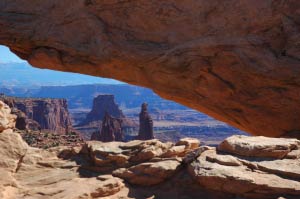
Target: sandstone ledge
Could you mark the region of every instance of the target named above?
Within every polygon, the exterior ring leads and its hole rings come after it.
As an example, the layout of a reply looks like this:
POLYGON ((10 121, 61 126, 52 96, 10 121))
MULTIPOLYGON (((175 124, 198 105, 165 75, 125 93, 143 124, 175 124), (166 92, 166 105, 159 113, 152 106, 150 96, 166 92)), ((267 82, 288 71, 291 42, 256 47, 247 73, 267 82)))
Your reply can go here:
MULTIPOLYGON (((223 141, 218 147, 200 146, 198 140, 191 138, 185 138, 176 143, 163 143, 158 140, 137 140, 129 142, 110 142, 106 143, 95 141, 91 141, 82 146, 72 147, 58 147, 45 150, 28 146, 19 134, 8 128, 0 133, 0 198, 9 199, 40 199, 44 198, 63 199, 101 198, 108 197, 113 199, 128 198, 186 198, 229 199, 239 197, 253 199, 268 199, 282 197, 290 199, 300 198, 300 159, 298 155, 300 148, 299 141, 294 139, 239 136, 232 136, 223 141)), ((4 114, 4 121, 12 115, 4 114)), ((5 107, 6 113, 10 112, 9 108, 5 107)))
MULTIPOLYGON (((289 198, 296 198, 300 196, 300 157, 270 157, 268 153, 266 154, 263 148, 260 150, 252 146, 258 156, 248 156, 249 150, 244 154, 235 155, 236 151, 224 152, 213 147, 201 146, 195 147, 195 140, 185 139, 175 145, 171 143, 163 143, 157 140, 141 141, 136 140, 128 143, 116 142, 104 143, 96 141, 88 142, 84 147, 60 147, 44 150, 30 147, 21 139, 20 135, 11 131, 0 133, 0 141, 6 142, 0 145, 1 150, 0 172, 3 177, 0 181, 0 196, 12 195, 12 198, 21 198, 30 199, 51 197, 55 199, 66 198, 99 198, 103 197, 116 198, 140 198, 144 195, 153 196, 160 198, 172 197, 185 198, 191 198, 204 197, 209 199, 218 198, 230 199, 237 196, 245 198, 274 198, 282 196, 289 198), (174 153, 174 147, 180 147, 179 153, 174 153), (172 187, 173 192, 167 191, 172 187), (191 144, 179 145, 187 142, 191 144), (172 148, 173 153, 169 154, 172 148), (194 146, 190 148, 186 146, 194 146)), ((287 142, 293 142, 294 139, 277 139, 273 146, 285 147, 287 142)), ((252 138, 244 136, 237 139, 243 142, 243 146, 247 143, 250 147, 252 138)), ((234 135, 223 142, 228 142, 238 137, 234 135)), ((266 141, 271 138, 256 137, 266 141)), ((296 146, 291 152, 299 150, 296 146)))

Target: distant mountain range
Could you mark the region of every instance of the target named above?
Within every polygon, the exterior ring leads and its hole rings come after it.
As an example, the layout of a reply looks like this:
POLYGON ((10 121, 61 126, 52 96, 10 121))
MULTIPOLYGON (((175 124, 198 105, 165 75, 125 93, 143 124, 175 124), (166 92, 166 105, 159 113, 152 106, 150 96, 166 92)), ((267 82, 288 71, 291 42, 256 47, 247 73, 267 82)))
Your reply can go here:
POLYGON ((92 84, 121 84, 123 83, 115 80, 85 75, 73 73, 61 72, 44 69, 35 68, 31 66, 25 62, 19 63, 0 63, 0 86, 8 88, 13 87, 17 87, 30 88, 35 87, 46 86, 69 85, 92 84))
POLYGON ((187 109, 187 108, 179 104, 163 99, 153 92, 152 90, 141 87, 125 84, 117 84, 113 85, 103 84, 91 84, 92 85, 56 86, 44 86, 37 88, 25 88, 13 87, 9 88, 0 86, 0 93, 10 96, 23 97, 31 97, 54 98, 63 98, 67 99, 68 103, 70 109, 90 109, 92 106, 93 99, 100 94, 112 94, 115 96, 116 102, 120 105, 122 109, 133 108, 139 108, 142 103, 145 102, 149 103, 152 110, 155 109, 166 110, 170 109, 183 110, 187 109))

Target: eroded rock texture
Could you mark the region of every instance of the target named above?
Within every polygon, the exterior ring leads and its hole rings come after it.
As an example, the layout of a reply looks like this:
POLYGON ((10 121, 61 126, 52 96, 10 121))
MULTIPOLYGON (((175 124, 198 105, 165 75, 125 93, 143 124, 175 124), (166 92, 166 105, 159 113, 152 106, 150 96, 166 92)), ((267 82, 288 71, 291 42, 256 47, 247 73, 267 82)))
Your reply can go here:
POLYGON ((139 115, 139 133, 137 137, 137 139, 143 140, 147 140, 152 139, 154 138, 153 129, 153 122, 152 118, 148 112, 148 105, 147 103, 143 103, 141 107, 141 111, 139 115))
POLYGON ((1 101, 0 102, 0 132, 5 131, 3 130, 11 129, 15 127, 16 119, 17 117, 15 115, 11 114, 11 110, 8 105, 1 101))
MULTIPOLYGON (((45 198, 62 199, 99 198, 108 197, 112 199, 149 198, 180 198, 191 199, 195 198, 220 199, 243 198, 248 199, 273 199, 282 196, 289 199, 298 199, 300 195, 300 141, 295 139, 257 137, 233 136, 227 139, 216 148, 207 146, 199 146, 199 140, 191 138, 185 138, 176 143, 164 143, 157 140, 148 140, 144 141, 138 140, 127 142, 110 142, 88 141, 82 146, 70 147, 64 146, 56 147, 46 150, 30 147, 24 142, 19 134, 13 131, 13 122, 4 131, 0 130, 0 198, 8 199, 13 198, 36 199, 45 198)), ((9 107, 0 102, 0 104, 5 106, 5 114, 0 115, 1 122, 11 118, 9 107)), ((1 114, 4 106, 0 106, 1 114)))
POLYGON ((67 103, 66 99, 56 99, 24 98, 8 97, 2 95, 0 98, 2 100, 6 103, 12 108, 12 112, 17 115, 16 126, 18 129, 23 130, 27 129, 30 130, 47 130, 58 133, 63 134, 68 132, 72 129, 72 125, 68 110, 67 103))
POLYGON ((219 0, 210 1, 204 0, 170 0, 166 1, 156 0, 125 1, 117 0, 77 0, 71 1, 65 0, 55 1, 45 0, 38 3, 34 0, 21 1, 17 0, 1 0, 0 5, 0 43, 10 47, 13 52, 37 67, 82 73, 98 76, 114 78, 129 83, 149 87, 162 96, 189 106, 255 135, 280 136, 292 131, 300 130, 299 116, 300 112, 299 100, 300 86, 300 31, 300 0, 279 1, 275 0, 231 0, 227 1, 219 0))
POLYGON ((102 123, 102 127, 100 132, 98 131, 92 134, 91 139, 92 140, 96 140, 105 142, 120 141, 124 141, 124 135, 122 129, 122 119, 115 118, 109 115, 110 114, 106 112, 103 118, 102 123))

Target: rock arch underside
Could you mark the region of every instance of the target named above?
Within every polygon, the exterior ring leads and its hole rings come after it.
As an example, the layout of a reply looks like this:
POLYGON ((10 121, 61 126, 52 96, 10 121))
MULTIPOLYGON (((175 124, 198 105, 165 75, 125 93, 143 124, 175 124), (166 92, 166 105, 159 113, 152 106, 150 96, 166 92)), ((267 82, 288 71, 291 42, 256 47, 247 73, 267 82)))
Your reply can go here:
POLYGON ((7 46, 20 57, 36 67, 80 73, 117 79, 125 82, 150 88, 163 97, 191 107, 255 135, 261 135, 274 137, 283 136, 290 133, 297 135, 300 130, 300 0, 294 0, 177 0, 45 0, 41 1, 31 0, 0 0, 0 43, 7 46))

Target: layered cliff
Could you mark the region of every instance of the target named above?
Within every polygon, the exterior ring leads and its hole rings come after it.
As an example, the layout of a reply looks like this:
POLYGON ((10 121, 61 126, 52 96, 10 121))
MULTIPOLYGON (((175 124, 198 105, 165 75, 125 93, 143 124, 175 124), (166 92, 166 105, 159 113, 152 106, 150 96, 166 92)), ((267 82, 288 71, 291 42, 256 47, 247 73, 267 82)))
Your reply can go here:
POLYGON ((23 1, 15 0, 1 0, 0 5, 0 43, 7 46, 20 57, 29 61, 33 66, 58 70, 75 72, 117 79, 126 82, 151 88, 162 96, 189 106, 255 135, 280 136, 300 129, 299 117, 300 111, 299 100, 300 82, 299 78, 300 72, 299 18, 300 0, 279 1, 275 0, 232 0, 228 1, 220 0, 209 1, 203 0, 173 0, 165 1, 157 0, 125 1, 67 0, 55 1, 45 0, 38 3, 34 0, 23 1))
POLYGON ((16 127, 22 130, 30 129, 31 130, 47 130, 58 133, 63 134, 68 132, 72 129, 72 125, 69 114, 67 105, 67 101, 63 99, 57 99, 25 98, 21 98, 9 97, 1 95, 0 99, 9 105, 12 109, 13 113, 17 115, 17 122, 16 127))

